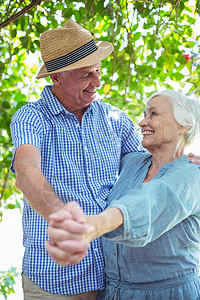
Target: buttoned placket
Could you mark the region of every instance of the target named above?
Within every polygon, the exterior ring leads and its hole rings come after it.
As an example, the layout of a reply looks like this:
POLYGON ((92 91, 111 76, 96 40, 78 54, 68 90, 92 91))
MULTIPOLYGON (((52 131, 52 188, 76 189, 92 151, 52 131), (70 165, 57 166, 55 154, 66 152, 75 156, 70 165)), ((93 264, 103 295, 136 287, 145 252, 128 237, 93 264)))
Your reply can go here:
POLYGON ((85 112, 83 116, 82 121, 80 125, 80 131, 82 144, 85 161, 85 169, 88 181, 89 183, 91 179, 92 181, 93 176, 92 175, 92 170, 90 168, 90 160, 89 145, 87 144, 87 140, 88 138, 86 124, 85 125, 87 114, 91 113, 91 108, 89 107, 85 112))

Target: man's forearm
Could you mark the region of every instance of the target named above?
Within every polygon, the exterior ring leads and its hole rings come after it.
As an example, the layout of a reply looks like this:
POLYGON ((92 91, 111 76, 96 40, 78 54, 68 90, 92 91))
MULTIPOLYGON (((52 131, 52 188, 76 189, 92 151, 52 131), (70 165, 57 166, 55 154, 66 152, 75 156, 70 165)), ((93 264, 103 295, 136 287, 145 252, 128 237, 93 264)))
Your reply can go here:
POLYGON ((66 205, 58 198, 53 189, 44 176, 40 170, 36 166, 24 164, 19 164, 15 166, 17 175, 16 183, 16 187, 23 192, 24 195, 29 204, 41 215, 49 222, 49 215, 56 212, 66 205))

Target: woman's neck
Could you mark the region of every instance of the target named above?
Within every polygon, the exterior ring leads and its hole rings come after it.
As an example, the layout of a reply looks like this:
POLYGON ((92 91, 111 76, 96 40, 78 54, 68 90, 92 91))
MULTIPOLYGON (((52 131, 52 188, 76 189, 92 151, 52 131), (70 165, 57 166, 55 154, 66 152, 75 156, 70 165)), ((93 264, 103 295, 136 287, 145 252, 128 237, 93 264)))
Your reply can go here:
POLYGON ((168 163, 175 160, 182 155, 177 155, 177 151, 160 151, 154 150, 156 151, 149 151, 152 155, 152 161, 147 173, 146 177, 144 181, 144 182, 148 182, 152 180, 158 173, 164 164, 168 163))

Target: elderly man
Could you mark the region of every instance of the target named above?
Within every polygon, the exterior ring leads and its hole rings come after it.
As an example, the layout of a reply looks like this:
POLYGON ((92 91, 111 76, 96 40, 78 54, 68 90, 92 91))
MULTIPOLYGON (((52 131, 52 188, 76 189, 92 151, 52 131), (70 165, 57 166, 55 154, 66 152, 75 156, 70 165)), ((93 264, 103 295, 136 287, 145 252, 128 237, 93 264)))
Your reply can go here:
MULTIPOLYGON (((44 87, 40 99, 23 107, 14 115, 11 125, 11 129, 14 147, 11 170, 17 174, 16 185, 24 194, 23 222, 23 242, 25 249, 22 271, 23 288, 25 300, 38 299, 97 299, 98 291, 104 288, 104 269, 102 256, 98 239, 93 241, 90 248, 82 242, 83 249, 88 248, 88 254, 78 265, 69 265, 63 267, 52 260, 45 247, 45 241, 49 239, 47 229, 51 214, 61 210, 66 213, 68 201, 77 201, 85 214, 96 214, 104 210, 109 192, 116 180, 121 157, 132 151, 143 151, 139 138, 130 119, 120 110, 106 103, 95 101, 96 90, 100 85, 101 71, 100 73, 101 61, 113 52, 113 47, 110 43, 104 42, 95 43, 90 32, 71 20, 67 20, 62 27, 44 32, 41 36, 41 52, 44 63, 38 74, 37 78, 51 77, 53 85, 44 87)), ((85 250, 78 257, 85 256, 85 250)), ((79 222, 85 222, 80 218, 79 222)), ((69 226, 73 226, 73 221, 69 226)))

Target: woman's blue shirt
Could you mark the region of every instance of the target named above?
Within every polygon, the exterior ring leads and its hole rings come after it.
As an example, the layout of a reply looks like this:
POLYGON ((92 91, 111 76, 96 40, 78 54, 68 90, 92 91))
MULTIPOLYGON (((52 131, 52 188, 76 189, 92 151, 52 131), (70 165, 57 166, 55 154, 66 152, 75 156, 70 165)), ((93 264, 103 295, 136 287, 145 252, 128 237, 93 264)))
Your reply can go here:
POLYGON ((191 283, 199 276, 200 248, 200 167, 191 163, 183 157, 164 165, 152 181, 143 183, 152 159, 151 154, 134 152, 126 155, 121 162, 121 169, 119 177, 108 197, 108 207, 117 207, 122 211, 124 218, 124 225, 118 229, 105 235, 102 239, 107 283, 106 288, 107 292, 102 299, 157 299, 155 295, 159 291, 158 299, 167 300, 167 288, 169 293, 169 299, 200 299, 194 296, 200 294, 200 282, 193 287, 191 283), (187 287, 187 295, 180 286, 185 286, 189 281, 191 285, 187 287))

